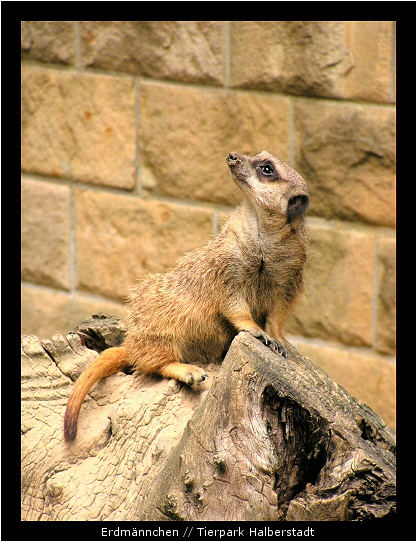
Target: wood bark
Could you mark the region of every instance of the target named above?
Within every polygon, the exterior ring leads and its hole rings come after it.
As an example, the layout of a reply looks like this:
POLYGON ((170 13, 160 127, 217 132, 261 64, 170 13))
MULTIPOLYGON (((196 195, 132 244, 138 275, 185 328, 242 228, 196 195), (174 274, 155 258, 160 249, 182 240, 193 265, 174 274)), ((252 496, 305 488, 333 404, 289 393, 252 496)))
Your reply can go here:
POLYGON ((274 353, 247 333, 239 333, 221 365, 207 367, 210 380, 197 390, 161 377, 118 373, 98 383, 90 392, 81 411, 77 439, 70 445, 63 441, 62 425, 66 402, 74 381, 83 369, 102 349, 122 343, 125 330, 123 323, 115 318, 96 316, 65 337, 58 335, 43 341, 33 336, 22 336, 22 520, 358 520, 392 517, 395 513, 395 434, 368 406, 359 403, 339 385, 330 380, 322 370, 288 344, 288 360, 274 353))

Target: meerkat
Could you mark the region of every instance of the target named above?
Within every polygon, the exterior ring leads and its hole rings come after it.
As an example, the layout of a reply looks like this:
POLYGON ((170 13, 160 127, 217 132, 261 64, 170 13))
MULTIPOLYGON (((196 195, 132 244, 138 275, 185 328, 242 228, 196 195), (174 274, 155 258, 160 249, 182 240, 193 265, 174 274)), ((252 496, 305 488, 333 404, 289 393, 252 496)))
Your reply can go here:
POLYGON ((130 297, 126 336, 122 345, 105 350, 81 373, 69 398, 64 421, 64 439, 71 442, 76 436, 79 411, 86 394, 97 381, 127 367, 142 373, 154 373, 181 381, 189 385, 199 385, 207 376, 201 365, 222 359, 235 336, 242 331, 249 332, 279 355, 288 356, 281 329, 303 286, 303 268, 306 261, 307 244, 304 223, 309 200, 307 183, 299 174, 282 160, 264 151, 253 157, 231 152, 226 159, 233 178, 243 193, 243 202, 231 215, 217 236, 202 247, 180 258, 173 270, 164 274, 149 275, 133 291, 130 297))

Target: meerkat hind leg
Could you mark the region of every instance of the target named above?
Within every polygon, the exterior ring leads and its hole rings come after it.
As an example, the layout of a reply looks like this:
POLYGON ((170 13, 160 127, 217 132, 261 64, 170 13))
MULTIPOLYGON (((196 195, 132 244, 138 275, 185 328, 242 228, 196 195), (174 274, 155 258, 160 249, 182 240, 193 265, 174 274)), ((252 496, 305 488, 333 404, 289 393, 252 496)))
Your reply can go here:
POLYGON ((166 365, 159 371, 162 376, 169 378, 174 378, 183 382, 189 385, 197 384, 205 380, 208 376, 203 369, 194 365, 183 363, 173 362, 166 365))

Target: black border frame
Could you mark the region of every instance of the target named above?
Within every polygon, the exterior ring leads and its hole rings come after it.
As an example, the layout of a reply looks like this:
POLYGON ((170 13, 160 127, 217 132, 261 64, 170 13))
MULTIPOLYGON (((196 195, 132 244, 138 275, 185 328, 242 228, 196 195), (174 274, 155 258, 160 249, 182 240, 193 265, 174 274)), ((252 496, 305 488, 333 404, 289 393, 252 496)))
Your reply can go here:
MULTIPOLYGON (((245 536, 235 539, 250 540, 248 528, 299 529, 314 528, 316 540, 416 540, 416 465, 415 444, 416 440, 415 393, 416 370, 415 333, 416 328, 415 309, 415 264, 416 258, 415 217, 416 187, 415 85, 416 3, 408 1, 388 2, 203 2, 194 3, 188 2, 14 2, 2 1, 2 89, 3 135, 2 232, 3 264, 2 272, 3 302, 2 422, 3 426, 1 540, 101 540, 101 527, 116 528, 178 528, 182 539, 187 526, 193 526, 193 534, 203 525, 209 529, 244 529, 245 536), (19 468, 20 464, 20 435, 18 431, 20 410, 20 374, 18 351, 20 340, 19 304, 20 298, 20 154, 20 128, 18 123, 20 107, 20 21, 25 20, 127 20, 136 14, 143 20, 214 20, 216 11, 222 21, 230 12, 232 20, 283 20, 285 15, 289 21, 302 13, 304 20, 396 20, 397 90, 397 160, 398 165, 397 202, 397 436, 398 514, 395 519, 369 522, 167 522, 26 522, 20 522, 19 468), (149 12, 163 14, 164 18, 148 17, 149 12), (357 17, 347 19, 344 14, 357 17)), ((215 540, 219 538, 192 536, 187 540, 215 540)), ((256 540, 271 540, 275 537, 257 536, 256 540)), ((123 540, 127 538, 105 537, 109 539, 123 540)), ((173 540, 173 538, 155 538, 161 540, 173 540)), ((133 538, 140 541, 152 538, 133 538)))

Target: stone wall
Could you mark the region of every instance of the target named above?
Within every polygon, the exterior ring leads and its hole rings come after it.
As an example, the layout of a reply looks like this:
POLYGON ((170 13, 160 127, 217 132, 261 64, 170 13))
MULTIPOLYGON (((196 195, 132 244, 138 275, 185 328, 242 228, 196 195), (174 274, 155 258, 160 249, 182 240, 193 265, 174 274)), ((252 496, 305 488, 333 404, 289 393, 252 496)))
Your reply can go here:
POLYGON ((393 22, 79 22, 22 21, 22 333, 44 336, 66 331, 96 311, 123 316, 123 300, 130 286, 145 273, 169 270, 179 256, 206 242, 218 229, 240 197, 228 174, 225 157, 231 149, 253 154, 265 149, 282 157, 304 175, 312 188, 308 223, 311 240, 306 295, 287 325, 288 336, 299 349, 322 365, 328 374, 377 411, 392 426, 395 422, 395 30, 393 22))

